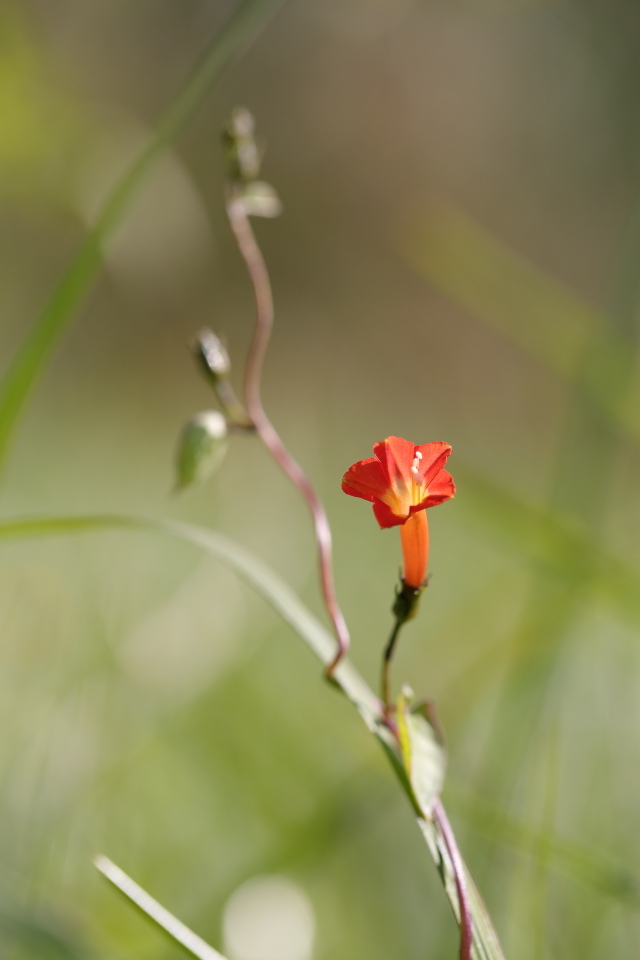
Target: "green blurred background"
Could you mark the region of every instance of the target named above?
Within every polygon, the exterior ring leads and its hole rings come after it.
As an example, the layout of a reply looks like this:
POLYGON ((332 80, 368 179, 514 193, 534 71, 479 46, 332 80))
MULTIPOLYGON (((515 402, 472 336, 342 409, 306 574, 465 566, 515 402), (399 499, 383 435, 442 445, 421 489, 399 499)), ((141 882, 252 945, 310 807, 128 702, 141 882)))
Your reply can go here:
MULTIPOLYGON (((378 529, 367 506, 340 494, 340 475, 388 434, 451 442, 458 498, 431 513, 431 587, 400 645, 394 676, 436 701, 449 736, 450 770, 444 801, 510 958, 636 958, 640 936, 640 649, 640 380, 636 362, 640 296, 640 12, 631 0, 289 0, 220 81, 157 168, 105 256, 105 267, 38 386, 11 449, 2 487, 2 515, 117 511, 186 519, 227 532, 270 561, 321 615, 310 523, 303 506, 254 439, 237 437, 219 474, 200 490, 172 497, 174 443, 184 421, 213 401, 185 346, 203 324, 226 336, 238 379, 253 323, 251 292, 224 220, 219 132, 234 105, 250 107, 268 144, 263 173, 283 197, 283 218, 256 226, 272 273, 278 319, 264 375, 264 399, 273 421, 322 494, 334 529, 337 590, 352 630, 354 662, 375 684, 399 560, 398 534, 378 529)), ((312 960, 454 957, 457 933, 433 865, 383 756, 346 703, 320 679, 319 665, 287 627, 230 572, 186 546, 139 533, 108 533, 0 547, 0 772, 0 953, 4 959, 167 960, 180 955, 109 889, 90 864, 103 851, 210 942, 222 949, 224 904, 244 881, 271 873, 290 879, 309 899, 317 925, 312 960)), ((226 0, 16 0, 0 4, 0 351, 6 367, 86 232, 105 193, 148 136, 155 120, 234 5, 226 0)))

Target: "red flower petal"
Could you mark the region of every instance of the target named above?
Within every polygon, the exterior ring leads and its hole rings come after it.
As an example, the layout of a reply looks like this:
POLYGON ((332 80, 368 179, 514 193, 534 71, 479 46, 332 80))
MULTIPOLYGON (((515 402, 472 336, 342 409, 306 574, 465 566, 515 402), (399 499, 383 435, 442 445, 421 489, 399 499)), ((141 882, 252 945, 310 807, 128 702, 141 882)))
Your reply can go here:
POLYGON ((437 505, 451 498, 455 495, 456 489, 453 479, 449 473, 445 470, 441 470, 430 484, 427 499, 427 507, 437 505))
POLYGON ((437 505, 453 497, 456 491, 455 485, 452 477, 447 471, 441 470, 437 476, 431 482, 428 489, 428 495, 419 505, 411 507, 411 513, 437 505))
POLYGON ((358 497, 372 502, 375 496, 382 496, 388 489, 389 485, 380 461, 375 457, 360 461, 352 465, 342 478, 342 488, 344 492, 352 496, 358 497))
POLYGON ((398 525, 406 523, 407 517, 400 517, 393 513, 389 507, 382 501, 374 497, 373 504, 373 511, 377 521, 382 529, 398 525))
POLYGON ((402 438, 392 436, 373 446, 376 457, 360 461, 352 465, 342 478, 342 488, 345 493, 372 502, 376 518, 382 529, 404 524, 409 517, 427 508, 441 503, 455 495, 455 486, 451 476, 442 467, 451 453, 451 446, 443 442, 433 442, 417 446, 402 438), (414 462, 419 463, 419 471, 427 488, 427 496, 418 505, 411 502, 416 493, 415 479, 411 472, 414 462), (416 461, 416 453, 422 456, 416 461))
POLYGON ((399 480, 401 488, 411 484, 411 470, 416 448, 414 444, 402 438, 392 436, 387 438, 382 442, 376 443, 373 448, 375 454, 381 462, 391 487, 396 488, 399 480))
POLYGON ((422 459, 420 465, 420 473, 424 476, 427 487, 431 487, 431 481, 435 478, 439 471, 445 464, 453 448, 448 443, 442 442, 433 442, 417 446, 415 449, 422 454, 422 459))

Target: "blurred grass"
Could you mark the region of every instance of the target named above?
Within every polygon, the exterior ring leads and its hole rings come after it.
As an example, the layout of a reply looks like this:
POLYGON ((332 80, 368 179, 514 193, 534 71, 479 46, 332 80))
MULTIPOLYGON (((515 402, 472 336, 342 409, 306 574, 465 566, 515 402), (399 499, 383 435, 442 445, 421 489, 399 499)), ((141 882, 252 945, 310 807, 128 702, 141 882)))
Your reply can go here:
POLYGON ((564 873, 575 881, 592 886, 606 895, 631 907, 635 910, 640 910, 640 875, 629 870, 622 864, 613 862, 606 854, 558 836, 554 832, 534 829, 529 823, 519 820, 497 805, 459 785, 448 784, 446 796, 454 811, 466 821, 475 830, 501 843, 525 853, 541 863, 564 873))
POLYGON ((428 280, 463 306, 475 317, 505 336, 527 354, 569 382, 586 403, 591 403, 613 422, 614 426, 640 440, 640 384, 633 347, 607 317, 498 240, 460 209, 442 202, 432 204, 420 225, 414 227, 405 240, 407 258, 428 280))
POLYGON ((117 183, 107 198, 86 238, 0 382, 0 467, 4 460, 14 424, 49 356, 101 266, 104 247, 116 231, 139 190, 143 187, 159 157, 175 139, 229 61, 250 39, 280 0, 241 0, 227 22, 212 40, 186 80, 169 103, 148 142, 117 183))
MULTIPOLYGON (((638 387, 635 354, 637 309, 626 309, 617 324, 593 310, 508 249, 456 209, 435 206, 426 220, 427 232, 411 245, 411 259, 430 281, 566 381, 571 389, 568 413, 545 509, 533 510, 485 480, 468 476, 471 495, 466 507, 485 524, 519 541, 520 552, 528 551, 535 564, 529 599, 512 645, 512 655, 493 718, 491 744, 480 769, 479 782, 510 805, 516 796, 530 816, 541 803, 535 787, 536 757, 553 749, 548 731, 558 714, 556 680, 564 646, 575 622, 583 620, 585 607, 600 596, 595 571, 604 570, 605 595, 623 604, 624 613, 633 616, 638 587, 624 588, 638 577, 631 567, 627 572, 607 556, 601 532, 615 458, 627 440, 637 441, 637 404, 629 402, 630 389, 638 387)), ((537 930, 535 956, 544 956, 546 936, 544 932, 548 898, 544 865, 550 851, 542 833, 537 846, 539 905, 531 927, 537 930)), ((536 911, 534 886, 528 878, 512 893, 511 908, 519 912, 536 911)), ((546 819, 553 824, 557 797, 543 804, 546 819)), ((582 859, 583 874, 589 875, 588 858, 582 859)))
MULTIPOLYGON (((507 957, 635 957, 637 952, 638 675, 638 532, 637 223, 623 227, 636 188, 612 136, 611 69, 584 40, 582 27, 603 20, 610 43, 637 61, 638 36, 623 0, 605 15, 593 7, 457 5, 294 3, 210 97, 206 119, 180 138, 180 160, 216 238, 216 261, 185 283, 172 270, 129 285, 111 264, 83 317, 43 378, 7 471, 2 514, 134 509, 219 526, 266 557, 317 607, 305 520, 257 449, 239 439, 215 484, 184 501, 167 502, 172 441, 185 418, 210 401, 192 371, 182 343, 204 322, 226 333, 238 369, 250 324, 248 291, 222 227, 217 128, 238 101, 252 107, 269 139, 268 174, 284 197, 286 217, 263 232, 280 310, 264 386, 274 419, 322 489, 334 522, 340 590, 353 628, 355 661, 366 676, 376 677, 398 558, 396 543, 338 493, 341 472, 386 433, 453 441, 459 496, 432 519, 434 583, 398 657, 397 678, 436 698, 452 735, 450 795, 464 852, 504 936, 507 957), (414 273, 395 259, 389 223, 434 191, 452 200, 431 208, 403 246, 414 273)), ((88 859, 103 848, 214 943, 225 901, 241 881, 270 870, 294 876, 310 894, 318 918, 317 958, 455 956, 453 925, 403 802, 389 790, 385 766, 339 700, 319 683, 317 667, 234 580, 195 566, 190 551, 88 532, 75 543, 4 544, 0 561, 2 822, 0 854, 24 892, 0 934, 0 947, 11 960, 39 960, 47 946, 15 931, 49 916, 62 945, 86 944, 91 956, 148 958, 173 955, 93 881, 88 859)), ((23 0, 0 23, 0 96, 26 124, 6 125, 0 293, 7 358, 79 235, 52 205, 50 184, 82 161, 74 152, 80 117, 102 118, 105 99, 146 126, 228 10, 214 4, 126 6, 65 0, 53 7, 23 0), (42 65, 53 60, 73 75, 65 94, 42 65), (12 146, 22 128, 31 153, 12 146)), ((637 124, 632 87, 616 116, 629 132, 637 124)))
MULTIPOLYGON (((0 540, 114 529, 136 530, 168 534, 200 548, 226 563, 255 589, 310 648, 325 667, 334 662, 335 642, 332 636, 310 613, 286 584, 260 560, 232 541, 206 529, 174 523, 153 521, 134 517, 95 517, 45 518, 0 523, 0 540)), ((409 760, 405 756, 406 748, 403 740, 402 758, 387 727, 378 720, 378 700, 346 658, 334 672, 335 681, 384 750, 401 786, 412 805, 455 915, 459 917, 457 887, 447 845, 430 815, 433 798, 438 796, 444 776, 444 752, 436 742, 431 726, 419 714, 408 724, 409 760)), ((479 960, 499 960, 503 957, 491 919, 470 875, 466 879, 469 892, 469 907, 474 928, 473 957, 479 960)), ((176 937, 186 948, 190 932, 186 929, 187 940, 176 937)), ((144 910, 144 904, 134 895, 135 902, 144 910)), ((165 929, 170 930, 166 923, 156 920, 165 929)), ((110 872, 98 867, 111 879, 110 872)), ((204 944, 203 957, 209 948, 204 944)))
POLYGON ((224 960, 223 956, 173 916, 119 868, 104 856, 99 855, 94 861, 94 865, 114 886, 122 894, 137 908, 145 919, 154 923, 174 941, 178 943, 189 954, 203 960, 224 960))

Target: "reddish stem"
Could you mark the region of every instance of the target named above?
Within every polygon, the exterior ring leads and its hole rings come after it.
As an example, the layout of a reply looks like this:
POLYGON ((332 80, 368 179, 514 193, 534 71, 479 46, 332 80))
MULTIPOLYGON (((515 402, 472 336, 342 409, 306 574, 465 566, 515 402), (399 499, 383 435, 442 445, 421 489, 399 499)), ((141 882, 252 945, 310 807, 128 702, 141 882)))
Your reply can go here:
POLYGON ((302 494, 312 514, 319 557, 322 593, 338 644, 336 655, 326 669, 326 676, 331 677, 335 669, 348 650, 350 639, 346 622, 337 601, 333 577, 331 532, 323 505, 303 470, 290 454, 266 414, 262 404, 260 390, 262 368, 273 324, 274 312, 271 286, 267 268, 239 194, 231 185, 227 194, 227 214, 240 251, 252 281, 256 305, 256 324, 245 368, 245 400, 247 411, 259 436, 276 461, 302 494))
POLYGON ((454 833, 440 799, 436 798, 432 806, 432 812, 433 818, 441 833, 451 861, 458 896, 459 914, 460 940, 459 960, 471 960, 472 936, 472 920, 465 874, 465 867, 457 845, 454 833))

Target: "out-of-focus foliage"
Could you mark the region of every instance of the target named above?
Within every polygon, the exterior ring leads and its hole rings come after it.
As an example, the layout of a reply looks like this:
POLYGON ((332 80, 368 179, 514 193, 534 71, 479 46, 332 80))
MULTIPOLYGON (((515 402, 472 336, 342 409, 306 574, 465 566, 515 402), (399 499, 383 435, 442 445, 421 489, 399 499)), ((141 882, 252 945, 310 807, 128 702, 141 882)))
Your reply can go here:
POLYGON ((6 200, 41 192, 59 199, 67 199, 79 145, 92 127, 82 103, 62 80, 62 71, 51 62, 46 50, 39 45, 18 5, 5 4, 0 11, 1 56, 0 61, 0 113, 3 117, 0 132, 0 152, 1 190, 6 200))
MULTIPOLYGON (((395 678, 436 701, 450 740, 447 803, 468 860, 511 956, 530 960, 570 956, 636 958, 639 929, 637 809, 640 797, 638 594, 640 528, 637 347, 639 276, 636 77, 640 31, 635 5, 483 0, 446 4, 430 0, 291 0, 241 61, 231 68, 148 184, 106 259, 106 268, 36 394, 5 470, 1 514, 133 511, 196 521, 222 529, 264 556, 319 610, 310 528, 305 510, 252 437, 234 436, 226 463, 204 488, 171 498, 173 443, 184 421, 214 401, 185 345, 204 324, 225 335, 238 378, 252 323, 250 292, 223 220, 220 130, 234 105, 247 104, 269 142, 262 173, 282 197, 285 216, 256 226, 275 280, 277 326, 265 373, 265 402, 275 423, 317 484, 334 525, 338 590, 352 629, 354 661, 373 684, 389 625, 398 544, 339 492, 343 470, 386 434, 451 441, 458 496, 432 518, 431 585, 400 646, 395 678)), ((113 532, 79 539, 3 544, 0 554, 0 714, 1 721, 0 944, 9 960, 178 956, 95 876, 90 857, 102 850, 208 941, 221 948, 225 904, 242 883, 260 875, 284 875, 306 893, 316 917, 314 959, 455 956, 455 927, 409 810, 375 748, 296 639, 228 570, 180 546, 113 532)), ((0 345, 6 365, 83 237, 90 217, 232 5, 203 0, 125 4, 101 0, 15 0, 0 5, 0 345)))

